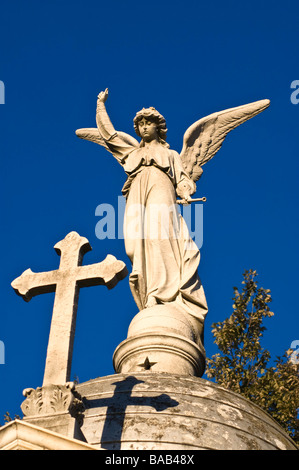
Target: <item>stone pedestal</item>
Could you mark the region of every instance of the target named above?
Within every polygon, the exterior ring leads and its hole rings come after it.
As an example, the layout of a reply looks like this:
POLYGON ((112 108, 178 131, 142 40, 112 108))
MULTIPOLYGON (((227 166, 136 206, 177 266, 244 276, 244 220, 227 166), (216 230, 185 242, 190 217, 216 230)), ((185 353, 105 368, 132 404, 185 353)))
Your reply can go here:
POLYGON ((187 314, 179 307, 175 303, 166 305, 159 305, 140 311, 133 319, 129 327, 128 332, 127 339, 116 348, 113 359, 114 368, 117 373, 126 373, 139 372, 145 370, 150 370, 153 372, 169 372, 183 375, 202 376, 205 366, 205 352, 201 342, 201 326, 199 321, 187 314))
POLYGON ((74 387, 74 383, 68 383, 64 385, 49 385, 37 388, 36 390, 31 388, 25 389, 23 393, 26 398, 21 406, 24 416, 24 420, 35 425, 61 434, 70 438, 85 440, 81 432, 80 428, 83 422, 83 416, 84 406, 81 397, 74 387))

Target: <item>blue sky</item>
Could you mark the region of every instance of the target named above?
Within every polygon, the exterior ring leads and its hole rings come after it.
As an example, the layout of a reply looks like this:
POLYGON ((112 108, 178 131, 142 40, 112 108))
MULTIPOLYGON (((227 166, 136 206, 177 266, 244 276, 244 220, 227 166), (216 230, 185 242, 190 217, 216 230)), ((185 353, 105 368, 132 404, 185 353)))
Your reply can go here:
MULTIPOLYGON (((162 1, 141 2, 133 1, 28 1, 7 2, 1 7, 0 54, 0 79, 5 85, 5 105, 0 105, 1 207, 2 230, 0 234, 2 247, 0 337, 5 346, 5 364, 0 364, 0 424, 6 410, 12 415, 20 413, 23 388, 41 386, 44 368, 54 294, 41 295, 26 303, 14 293, 9 283, 29 267, 36 272, 57 269, 60 260, 52 247, 73 229, 90 240, 93 250, 84 257, 84 265, 102 261, 109 252, 129 264, 122 240, 99 240, 96 236, 96 207, 103 202, 116 205, 126 178, 124 172, 110 154, 95 144, 78 139, 74 131, 81 127, 95 127, 96 95, 109 86, 108 111, 116 128, 134 135, 132 119, 141 107, 155 106, 167 119, 169 145, 180 153, 184 132, 193 122, 213 112, 266 98, 271 100, 270 108, 232 132, 217 155, 205 167, 196 195, 208 197, 203 212, 203 241, 199 273, 205 289, 209 308, 205 332, 205 344, 208 357, 216 352, 210 325, 231 315, 233 286, 240 286, 243 270, 257 269, 260 285, 272 290, 274 318, 267 320, 263 344, 275 356, 283 353, 299 337, 298 320, 298 140, 299 106, 291 102, 291 83, 299 78, 298 55, 298 33, 299 5, 294 1, 277 2, 263 1, 242 2, 162 1)), ((126 336, 128 325, 138 310, 130 293, 127 278, 111 291, 101 286, 80 290, 72 373, 82 381, 113 373, 112 356, 116 347, 126 336)))

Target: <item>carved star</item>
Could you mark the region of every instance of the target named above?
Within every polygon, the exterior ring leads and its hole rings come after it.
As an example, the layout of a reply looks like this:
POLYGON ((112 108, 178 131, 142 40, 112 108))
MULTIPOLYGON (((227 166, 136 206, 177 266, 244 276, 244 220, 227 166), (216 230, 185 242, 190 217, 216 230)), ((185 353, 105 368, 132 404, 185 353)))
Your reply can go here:
POLYGON ((156 362, 150 362, 149 358, 147 356, 143 364, 139 364, 137 365, 144 368, 144 370, 150 370, 152 366, 156 364, 156 362))

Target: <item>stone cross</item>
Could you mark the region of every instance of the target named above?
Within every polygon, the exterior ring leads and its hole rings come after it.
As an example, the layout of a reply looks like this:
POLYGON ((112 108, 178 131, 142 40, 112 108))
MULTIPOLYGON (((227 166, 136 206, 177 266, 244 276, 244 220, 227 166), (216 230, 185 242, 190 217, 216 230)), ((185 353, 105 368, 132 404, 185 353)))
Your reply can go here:
POLYGON ((71 365, 79 290, 82 287, 105 285, 110 289, 127 275, 126 265, 109 254, 104 261, 91 265, 81 266, 84 254, 91 250, 89 241, 75 232, 71 232, 53 247, 61 257, 59 269, 47 272, 35 273, 28 269, 19 277, 12 282, 12 286, 18 295, 22 296, 25 301, 29 301, 33 296, 48 292, 55 292, 55 298, 47 354, 43 386, 51 384, 61 385, 67 383, 70 379, 71 365))

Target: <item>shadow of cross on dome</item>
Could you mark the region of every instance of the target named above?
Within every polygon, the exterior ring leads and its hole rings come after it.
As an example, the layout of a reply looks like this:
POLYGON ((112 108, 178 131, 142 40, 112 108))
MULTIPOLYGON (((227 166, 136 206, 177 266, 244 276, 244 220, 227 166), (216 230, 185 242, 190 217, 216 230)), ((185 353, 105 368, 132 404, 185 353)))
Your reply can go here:
MULTIPOLYGON (((132 391, 135 385, 145 383, 144 381, 140 380, 133 376, 129 376, 122 380, 112 383, 115 387, 114 392, 112 397, 106 398, 93 399, 89 400, 85 398, 83 399, 86 409, 103 407, 107 407, 106 415, 101 438, 101 447, 108 450, 120 450, 121 446, 121 441, 126 413, 128 406, 140 407, 153 407, 157 412, 161 412, 178 405, 180 403, 173 399, 168 394, 163 394, 151 396, 132 396, 132 391)), ((138 393, 142 393, 140 390, 138 393)))

